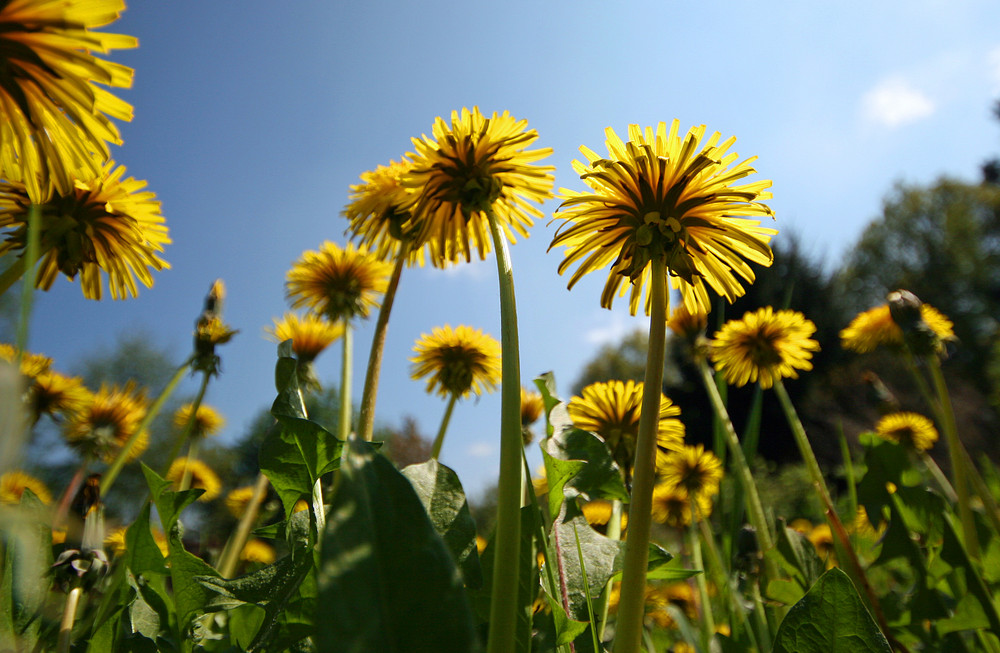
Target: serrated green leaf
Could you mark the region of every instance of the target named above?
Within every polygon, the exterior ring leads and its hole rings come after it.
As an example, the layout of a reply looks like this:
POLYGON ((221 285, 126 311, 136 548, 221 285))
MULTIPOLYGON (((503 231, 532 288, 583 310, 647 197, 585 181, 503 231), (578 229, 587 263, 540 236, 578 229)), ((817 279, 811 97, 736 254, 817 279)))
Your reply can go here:
POLYGON ((125 536, 125 543, 126 547, 124 559, 127 566, 135 576, 141 576, 149 574, 168 575, 169 571, 166 565, 166 560, 155 540, 150 529, 151 503, 146 503, 136 520, 127 528, 125 536))
POLYGON ((566 480, 564 494, 568 500, 580 495, 588 500, 600 498, 627 502, 630 498, 625 487, 620 469, 612 458, 604 441, 594 434, 574 428, 565 430, 549 439, 544 444, 543 454, 562 461, 576 461, 584 463, 570 479, 566 480))
POLYGON ((836 567, 823 574, 802 599, 792 607, 781 624, 775 638, 773 653, 892 653, 889 644, 871 616, 846 573, 836 567))
POLYGON ((264 609, 252 604, 245 604, 228 611, 228 626, 231 639, 240 650, 248 650, 264 622, 266 615, 264 609))
POLYGON ((296 502, 301 499, 311 501, 316 481, 322 476, 338 467, 343 443, 320 425, 305 419, 275 414, 276 422, 267 433, 259 451, 259 464, 262 472, 267 476, 282 502, 286 515, 290 515, 296 502))
POLYGON ((619 570, 624 543, 617 540, 612 540, 596 532, 581 514, 567 520, 555 520, 549 540, 550 544, 549 558, 561 571, 560 585, 564 587, 569 606, 568 614, 570 618, 581 621, 589 621, 587 594, 593 598, 599 596, 610 578, 619 570), (586 585, 584 578, 584 572, 581 565, 586 565, 586 585), (580 549, 584 555, 581 562, 580 549), (577 544, 579 538, 579 550, 577 544))
POLYGON ((463 653, 479 649, 471 612, 459 573, 410 482, 367 442, 352 439, 347 445, 341 467, 341 477, 324 532, 316 620, 316 642, 320 651, 433 651, 463 653))
POLYGON ((590 625, 588 621, 582 621, 571 619, 566 612, 562 604, 547 593, 542 592, 551 613, 556 640, 556 646, 561 646, 571 643, 586 631, 590 625))

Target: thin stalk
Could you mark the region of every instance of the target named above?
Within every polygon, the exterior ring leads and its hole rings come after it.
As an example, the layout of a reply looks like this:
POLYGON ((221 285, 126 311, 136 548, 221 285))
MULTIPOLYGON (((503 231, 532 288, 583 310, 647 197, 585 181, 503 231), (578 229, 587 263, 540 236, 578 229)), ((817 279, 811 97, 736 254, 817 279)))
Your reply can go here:
POLYGON ((218 569, 221 577, 226 578, 231 578, 236 570, 240 554, 245 546, 253 527, 257 520, 260 505, 266 493, 269 480, 264 474, 260 473, 255 481, 253 493, 236 529, 226 545, 220 558, 218 569))
MULTIPOLYGON (((598 602, 596 611, 600 617, 597 630, 599 640, 603 641, 609 610, 609 598, 613 587, 614 581, 609 578, 602 592, 598 602)), ((611 512, 611 516, 608 523, 606 533, 607 538, 614 541, 619 541, 621 538, 621 520, 623 509, 622 501, 612 500, 611 512)))
POLYGON ((197 458, 199 446, 199 439, 194 439, 189 444, 188 452, 184 462, 184 466, 179 487, 179 491, 190 490, 193 472, 193 465, 190 463, 197 458))
MULTIPOLYGON (((25 350, 27 346, 30 318, 37 274, 30 272, 23 277, 23 286, 16 342, 19 354, 25 350)), ((33 271, 39 256, 40 250, 41 206, 33 202, 28 211, 28 236, 25 250, 22 256, 25 271, 33 271)))
POLYGON ((997 534, 1000 534, 1000 507, 980 474, 967 450, 963 446, 962 450, 968 474, 968 479, 973 489, 982 500, 985 514, 992 525, 997 534))
POLYGON ((67 597, 61 621, 58 642, 58 653, 69 653, 72 642, 72 630, 75 620, 76 613, 80 598, 83 591, 80 585, 76 584, 70 591, 67 597))
POLYGON ((844 467, 845 477, 848 493, 849 507, 852 515, 856 515, 858 508, 858 500, 856 484, 856 477, 853 464, 853 460, 847 440, 841 423, 839 430, 839 440, 844 467))
POLYGON ((351 433, 352 401, 351 395, 353 346, 352 327, 349 320, 343 319, 344 329, 342 339, 342 362, 340 386, 340 405, 338 425, 338 438, 346 443, 351 433))
POLYGON ((955 491, 950 482, 947 478, 934 459, 925 451, 916 452, 917 457, 921 460, 937 485, 939 490, 946 500, 952 503, 957 502, 957 496, 955 491))
POLYGON ((455 393, 451 393, 437 434, 432 446, 431 459, 436 460, 439 458, 444 439, 456 401, 459 396, 455 393))
POLYGON ((60 498, 52 524, 52 529, 57 529, 63 526, 68 515, 69 507, 72 501, 80 487, 86 474, 87 470, 93 459, 88 456, 83 460, 71 479, 60 498))
POLYGON ((404 242, 400 250, 381 305, 377 319, 366 373, 357 429, 362 440, 371 441, 373 436, 374 420, 374 413, 381 366, 389 318, 403 267, 410 249, 409 244, 404 242))
POLYGON ((703 647, 708 650, 715 631, 715 620, 708 591, 707 578, 702 552, 702 548, 697 525, 701 520, 701 516, 695 503, 692 499, 690 505, 692 513, 692 520, 687 531, 694 569, 702 569, 702 573, 697 575, 696 580, 702 609, 700 622, 703 647))
POLYGON ((166 402, 172 394, 188 369, 193 358, 189 358, 177 370, 164 389, 147 412, 139 426, 126 442, 121 447, 111 465, 102 478, 100 489, 100 496, 106 496, 120 472, 140 434, 148 428, 166 402))
POLYGON ((759 650, 755 633, 752 627, 747 623, 746 614, 746 609, 740 602, 734 594, 730 582, 730 572, 722 557, 715 540, 710 524, 707 520, 697 520, 702 540, 706 546, 710 564, 713 570, 717 587, 722 592, 729 607, 730 623, 734 637, 738 626, 743 627, 750 641, 753 648, 759 650))
POLYGON ((197 411, 201 404, 207 389, 208 384, 212 375, 207 371, 203 373, 203 378, 198 391, 192 405, 191 413, 183 429, 176 439, 172 447, 160 476, 166 476, 167 472, 175 459, 176 459, 182 447, 190 436, 197 418, 197 411))
POLYGON ((515 650, 517 622, 519 565, 521 530, 520 508, 522 503, 524 478, 521 461, 523 454, 520 417, 520 373, 517 322, 513 275, 507 243, 501 232, 494 211, 490 208, 486 212, 497 260, 500 303, 502 360, 500 462, 498 485, 494 567, 490 609, 490 624, 487 653, 510 653, 515 650))
POLYGON ((630 653, 638 650, 642 639, 647 565, 652 517, 652 497, 655 481, 656 440, 659 420, 663 365, 665 350, 667 275, 664 259, 655 256, 652 262, 650 293, 651 307, 647 358, 633 472, 633 480, 628 522, 629 534, 627 539, 619 605, 613 649, 615 653, 630 653))

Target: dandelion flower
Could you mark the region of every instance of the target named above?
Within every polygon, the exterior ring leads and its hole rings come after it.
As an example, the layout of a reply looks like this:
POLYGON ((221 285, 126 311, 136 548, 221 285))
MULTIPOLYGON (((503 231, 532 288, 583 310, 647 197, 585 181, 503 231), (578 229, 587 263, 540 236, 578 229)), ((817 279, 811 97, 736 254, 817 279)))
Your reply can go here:
MULTIPOLYGON (((126 545, 127 527, 119 527, 109 532, 105 538, 104 544, 111 549, 114 555, 123 555, 127 550, 126 545)), ((161 553, 165 558, 169 555, 169 549, 165 535, 161 531, 155 530, 152 533, 154 542, 161 553)))
MULTIPOLYGON (((570 417, 577 428, 595 433, 603 439, 614 460, 626 472, 626 479, 630 479, 634 462, 643 390, 643 384, 629 380, 625 382, 616 380, 591 384, 583 389, 580 397, 574 397, 567 406, 570 417)), ((683 444, 684 424, 677 418, 680 414, 680 409, 661 393, 657 439, 657 467, 661 465, 667 451, 677 449, 683 444)))
POLYGON ((199 501, 208 502, 219 496, 222 485, 221 480, 211 467, 199 460, 185 457, 179 457, 173 461, 164 478, 174 483, 175 490, 180 487, 186 469, 191 478, 190 489, 202 489, 206 491, 198 498, 199 501))
POLYGON ((723 473, 721 461, 711 452, 705 450, 703 445, 684 445, 681 449, 671 452, 665 456, 664 461, 659 470, 660 476, 667 485, 683 488, 691 497, 711 497, 718 494, 723 473))
POLYGON ((521 391, 521 423, 523 427, 529 426, 539 419, 544 410, 544 402, 541 394, 527 389, 522 386, 521 391))
POLYGON ((247 541, 240 555, 240 559, 249 562, 267 565, 273 563, 276 559, 276 555, 274 550, 268 543, 256 538, 254 538, 247 541))
POLYGON ((797 370, 810 370, 812 353, 819 350, 819 344, 811 338, 816 329, 815 325, 798 312, 789 310, 774 311, 771 307, 765 307, 753 312, 747 312, 742 319, 729 321, 715 335, 710 348, 710 356, 717 370, 721 372, 728 383, 738 386, 757 381, 765 389, 772 387, 776 381, 786 377, 797 378, 797 370))
POLYGON ((125 6, 123 0, 15 0, 0 4, 0 57, 3 71, 0 75, 0 179, 23 175, 33 202, 42 202, 51 183, 60 194, 72 191, 75 173, 81 168, 95 174, 101 169, 90 153, 98 153, 101 160, 108 158, 107 142, 121 144, 119 131, 111 119, 132 120, 132 107, 100 86, 127 88, 131 86, 133 71, 128 67, 101 59, 93 54, 137 47, 135 37, 93 31, 116 20, 125 6))
POLYGON ((429 245, 432 262, 439 268, 462 257, 468 263, 474 248, 482 260, 491 249, 491 237, 486 212, 492 209, 502 234, 513 243, 515 232, 526 238, 534 218, 544 215, 531 203, 541 203, 552 196, 553 167, 535 165, 536 161, 551 155, 551 148, 526 150, 538 137, 536 130, 527 130, 527 120, 516 120, 506 112, 486 117, 476 108, 452 112, 450 124, 440 117, 434 122, 433 137, 413 138, 416 153, 404 184, 420 192, 412 213, 420 216, 421 223, 416 243, 429 245))
POLYGON ((407 259, 408 263, 423 265, 425 257, 422 247, 412 248, 420 223, 414 217, 412 209, 417 197, 416 190, 403 185, 404 178, 411 171, 412 163, 405 158, 398 162, 392 161, 386 166, 378 165, 375 170, 366 172, 360 176, 363 183, 351 186, 350 202, 342 213, 350 222, 349 230, 362 246, 382 260, 387 261, 396 259, 404 243, 411 245, 407 259))
MULTIPOLYGON (((674 528, 684 528, 692 523, 692 501, 690 495, 681 487, 666 483, 660 483, 654 488, 652 503, 652 516, 657 523, 666 524, 674 528)), ((700 519, 705 519, 710 515, 712 506, 710 497, 705 496, 695 497, 695 504, 698 510, 700 519)))
MULTIPOLYGON (((85 458, 94 457, 110 462, 125 443, 132 437, 145 415, 148 403, 144 391, 137 390, 134 382, 129 382, 124 387, 103 385, 80 410, 72 415, 64 424, 64 435, 68 443, 79 450, 85 458)), ((129 452, 128 461, 136 459, 148 446, 148 432, 142 431, 129 452)))
POLYGON ((343 324, 331 322, 324 317, 310 314, 301 317, 293 313, 286 312, 280 320, 274 319, 274 327, 267 330, 274 340, 278 342, 292 340, 292 348, 299 361, 310 363, 334 341, 342 336, 344 331, 343 324))
POLYGON ((348 320, 354 317, 366 318, 371 310, 378 307, 380 296, 385 292, 392 267, 364 248, 355 248, 350 242, 344 248, 327 240, 318 251, 305 251, 286 275, 286 296, 291 302, 292 308, 304 307, 333 321, 348 320))
POLYGON ((448 324, 443 327, 435 327, 430 334, 422 334, 414 347, 415 356, 410 359, 413 364, 411 376, 414 380, 427 379, 427 393, 437 392, 441 396, 453 395, 464 399, 473 393, 478 395, 495 390, 501 381, 501 348, 499 342, 481 330, 462 325, 452 329, 448 324))
POLYGON ((30 391, 30 400, 35 415, 47 414, 51 415, 75 413, 83 408, 93 396, 90 390, 85 387, 81 378, 77 377, 69 377, 50 370, 35 376, 30 391))
POLYGON ((195 412, 193 404, 189 403, 180 407, 174 415, 174 426, 179 430, 185 429, 194 411, 194 421, 189 435, 193 438, 202 438, 217 434, 225 425, 225 419, 220 413, 210 406, 200 403, 195 412))
POLYGON ((826 560, 828 567, 834 566, 835 556, 834 542, 831 528, 828 524, 823 523, 816 526, 807 534, 807 538, 813 544, 821 558, 826 560))
MULTIPOLYGON (((897 350, 903 347, 904 341, 903 332, 893 319, 888 303, 859 313, 844 330, 840 332, 842 346, 846 349, 858 353, 869 353, 880 347, 897 350)), ((919 309, 923 321, 937 337, 940 342, 954 340, 953 323, 930 304, 921 303, 919 309)))
POLYGON ((875 427, 875 431, 880 437, 918 451, 925 451, 931 448, 938 439, 938 433, 932 421, 924 416, 913 412, 898 412, 886 415, 879 420, 875 427))
MULTIPOLYGON (((778 231, 760 226, 760 217, 773 217, 773 211, 761 201, 770 199, 770 180, 733 185, 756 171, 751 165, 755 157, 733 165, 739 155, 728 152, 736 137, 720 143, 718 131, 702 143, 705 127, 693 127, 682 139, 676 119, 667 132, 666 122, 643 130, 637 125, 629 125, 629 142, 624 143, 611 128, 606 129, 607 159, 584 147, 580 148, 589 163, 574 161, 572 166, 591 190, 584 193, 561 188, 560 197, 564 200, 554 217, 564 220, 549 247, 566 246, 566 254, 558 269, 560 274, 579 263, 568 284, 571 289, 585 274, 611 266, 601 299, 601 307, 610 308, 615 297, 625 295, 631 282, 630 312, 636 314, 645 289, 650 286, 651 260, 660 258, 691 312, 708 313, 710 306, 705 284, 730 302, 745 293, 739 278, 751 283, 755 277, 747 261, 769 266, 774 258, 767 242, 778 231)), ((645 312, 652 310, 647 293, 645 312)))
MULTIPOLYGON (((23 352, 21 356, 20 365, 20 373, 29 379, 34 379, 50 370, 52 363, 52 359, 43 355, 27 352, 23 352)), ((12 345, 5 343, 0 343, 0 359, 13 364, 17 357, 17 349, 12 345)))
POLYGON ((254 490, 254 486, 244 486, 233 490, 228 493, 224 501, 227 509, 233 517, 239 519, 243 515, 253 496, 254 490))
MULTIPOLYGON (((101 300, 103 294, 102 271, 114 300, 138 296, 137 279, 148 288, 154 283, 150 270, 169 269, 169 264, 158 255, 171 240, 154 193, 143 190, 147 182, 124 176, 126 168, 109 159, 93 174, 77 177, 70 188, 53 193, 41 206, 40 241, 40 263, 36 279, 37 288, 49 290, 60 272, 72 281, 79 273, 83 295, 89 299, 101 300)), ((0 185, 0 229, 9 229, 0 245, 0 255, 15 251, 24 252, 27 240, 29 207, 32 203, 24 184, 5 180, 0 185)))
POLYGON ((45 484, 38 479, 22 471, 10 471, 0 476, 0 504, 15 505, 19 503, 25 490, 29 490, 37 496, 42 503, 48 505, 51 501, 51 495, 45 484))

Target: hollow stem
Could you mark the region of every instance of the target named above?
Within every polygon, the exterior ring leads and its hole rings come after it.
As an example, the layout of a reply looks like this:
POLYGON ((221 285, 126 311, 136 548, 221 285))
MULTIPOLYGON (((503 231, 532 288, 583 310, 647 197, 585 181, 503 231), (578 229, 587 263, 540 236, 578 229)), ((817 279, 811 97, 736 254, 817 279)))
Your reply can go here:
POLYGON ((76 584, 70 591, 67 597, 61 621, 58 642, 58 653, 69 653, 72 642, 72 630, 75 620, 78 604, 83 591, 80 585, 76 584))
POLYGON ((452 393, 449 398, 446 409, 444 414, 436 437, 433 443, 431 457, 434 460, 438 460, 444 439, 457 398, 457 394, 452 393))
POLYGON ((366 373, 357 429, 358 433, 362 440, 371 441, 373 436, 375 406, 381 366, 389 318, 403 267, 410 250, 408 243, 404 243, 400 250, 380 308, 375 327, 366 373))
POLYGON ((498 487, 494 569, 490 608, 490 627, 487 648, 487 653, 509 653, 515 651, 517 622, 519 565, 521 530, 520 508, 522 503, 524 478, 521 461, 523 448, 520 418, 520 372, 516 309, 513 276, 508 247, 491 207, 486 213, 497 259, 500 305, 502 360, 500 460, 498 487))
POLYGON ((343 348, 340 387, 340 405, 338 427, 338 438, 346 443, 351 431, 352 406, 351 387, 352 383, 353 333, 352 326, 349 320, 345 319, 342 340, 343 348))
POLYGON ((647 358, 633 472, 632 494, 629 508, 628 535, 625 554, 618 614, 613 649, 615 653, 630 653, 638 650, 642 638, 647 564, 652 517, 652 497, 655 479, 656 440, 658 428, 663 366, 665 350, 667 274, 664 259, 657 257, 652 260, 650 293, 651 308, 647 358))
POLYGON ((269 481, 264 474, 260 472, 253 487, 253 494, 233 534, 227 543, 220 557, 218 570, 222 578, 231 578, 236 570, 240 554, 245 546, 251 531, 257 520, 261 503, 266 493, 269 481))
POLYGON ((701 606, 701 628, 702 644, 705 650, 708 650, 715 631, 715 621, 708 590, 707 579, 708 570, 706 570, 703 559, 701 541, 698 530, 698 523, 702 521, 697 505, 692 499, 690 503, 692 519, 687 532, 692 558, 693 567, 702 571, 696 578, 701 606))

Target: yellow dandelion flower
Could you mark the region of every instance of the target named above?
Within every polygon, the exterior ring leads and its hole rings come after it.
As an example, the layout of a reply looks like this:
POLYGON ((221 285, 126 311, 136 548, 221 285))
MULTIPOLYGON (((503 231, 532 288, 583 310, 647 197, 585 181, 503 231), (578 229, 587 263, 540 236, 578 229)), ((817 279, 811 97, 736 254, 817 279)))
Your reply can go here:
POLYGON ((109 156, 107 142, 121 144, 119 131, 111 119, 132 120, 132 107, 102 87, 131 87, 133 72, 130 68, 98 58, 93 54, 137 47, 135 37, 93 31, 116 20, 125 6, 123 0, 14 0, 0 5, 0 56, 3 60, 3 73, 0 77, 0 179, 24 176, 32 202, 44 201, 50 184, 60 193, 71 192, 76 171, 81 168, 95 174, 100 170, 89 153, 98 153, 102 160, 109 156))
POLYGON ((247 541, 240 555, 240 559, 249 562, 267 565, 273 563, 276 559, 275 551, 271 546, 262 540, 254 538, 247 541))
POLYGON ((48 414, 52 415, 73 413, 82 409, 92 397, 90 390, 85 387, 81 378, 77 377, 68 377, 53 371, 46 371, 34 377, 30 395, 33 410, 36 415, 48 414))
POLYGON ((371 310, 379 306, 379 298, 386 290, 392 267, 364 248, 355 248, 350 242, 344 248, 327 240, 318 251, 305 251, 286 275, 286 295, 293 308, 304 307, 333 321, 348 320, 354 317, 366 318, 371 310))
POLYGON ((426 392, 436 392, 442 396, 454 395, 462 398, 494 391, 501 381, 501 350, 500 343, 481 330, 464 325, 460 325, 454 329, 447 325, 433 328, 431 334, 422 334, 414 346, 415 356, 410 359, 413 364, 410 377, 415 380, 427 379, 426 392))
MULTIPOLYGON (((146 413, 148 403, 144 390, 137 390, 134 382, 129 381, 124 387, 103 385, 80 410, 73 414, 64 424, 64 436, 69 444, 77 449, 86 457, 102 458, 109 463, 115 456, 119 448, 126 443, 138 427, 146 413)), ((148 433, 143 430, 129 452, 128 461, 136 459, 148 446, 148 433)))
POLYGON ((544 410, 544 402, 541 394, 527 389, 522 386, 521 391, 521 423, 522 427, 528 427, 538 420, 541 416, 544 410))
POLYGON ((492 244, 486 212, 492 210, 502 233, 511 242, 515 242, 515 232, 526 238, 534 218, 544 215, 532 203, 541 203, 552 196, 553 167, 534 165, 536 161, 551 155, 551 148, 526 150, 538 137, 536 130, 527 130, 527 121, 514 119, 508 112, 487 118, 476 108, 452 112, 450 124, 440 117, 434 122, 433 137, 412 138, 416 151, 410 171, 403 184, 420 192, 412 212, 420 217, 420 228, 415 240, 419 246, 428 245, 432 262, 438 266, 464 258, 468 263, 474 248, 482 260, 491 249, 492 244))
MULTIPOLYGON (((845 349, 859 353, 869 353, 880 347, 899 349, 904 345, 903 332, 893 319, 888 303, 859 313, 844 330, 840 332, 841 344, 845 349)), ((953 324, 949 319, 929 304, 921 303, 919 310, 923 321, 942 342, 954 339, 953 324)))
MULTIPOLYGON (((683 487, 667 483, 659 483, 654 489, 652 511, 653 518, 656 522, 666 524, 675 528, 682 528, 692 523, 692 498, 683 487)), ((712 509, 712 502, 710 497, 702 494, 694 497, 694 505, 699 519, 706 519, 710 516, 712 509)))
POLYGON ((593 526, 598 525, 606 525, 610 520, 612 513, 612 503, 604 499, 596 499, 587 502, 582 505, 581 509, 588 523, 593 526))
POLYGON ((304 363, 310 363, 333 342, 342 336, 344 332, 344 325, 339 322, 332 322, 324 317, 311 314, 300 316, 290 312, 286 312, 281 319, 273 318, 274 327, 266 330, 272 339, 279 343, 288 340, 292 340, 292 348, 297 358, 304 363))
POLYGON ((685 445, 679 450, 672 451, 665 456, 663 464, 658 471, 665 484, 682 488, 690 495, 696 497, 711 497, 718 494, 723 472, 721 461, 711 452, 705 450, 703 444, 694 446, 685 445))
POLYGON ((192 412, 194 412, 194 421, 189 436, 195 438, 202 438, 217 434, 225 425, 225 419, 220 413, 210 406, 200 403, 195 412, 192 402, 181 406, 174 414, 174 426, 179 430, 183 430, 192 418, 192 412))
POLYGON ((488 540, 480 535, 476 534, 476 540, 477 552, 481 555, 488 545, 488 540))
POLYGON ((801 534, 806 535, 814 528, 812 522, 807 519, 801 518, 797 518, 788 524, 788 528, 801 534))
POLYGON ((300 499, 293 505, 292 514, 303 511, 309 510, 310 505, 306 500, 300 499))
POLYGON ((412 210, 417 198, 417 191, 402 184, 404 179, 411 169, 412 163, 404 157, 400 162, 392 161, 386 166, 380 165, 360 176, 363 183, 351 186, 350 202, 342 213, 350 222, 349 230, 360 245, 372 252, 381 260, 387 261, 396 260, 404 242, 411 246, 406 263, 424 265, 424 247, 412 247, 420 224, 414 217, 412 210))
MULTIPOLYGON (((774 258, 767 242, 778 231, 760 226, 760 217, 773 217, 773 211, 761 201, 771 199, 770 180, 737 185, 732 184, 756 172, 751 165, 755 157, 733 165, 739 155, 728 152, 736 137, 720 143, 718 131, 702 144, 705 126, 693 127, 682 139, 676 119, 667 132, 666 122, 643 130, 637 125, 629 125, 629 142, 624 143, 610 127, 606 129, 607 159, 584 147, 579 148, 589 162, 573 161, 573 168, 592 190, 584 193, 561 188, 560 197, 564 200, 554 217, 565 220, 549 247, 566 246, 566 256, 557 269, 560 274, 579 262, 568 284, 571 289, 585 274, 610 266, 610 272, 601 297, 601 307, 610 308, 615 297, 625 295, 631 284, 630 312, 636 314, 645 289, 650 287, 651 260, 660 258, 690 311, 707 313, 710 309, 706 285, 731 302, 745 292, 739 278, 751 283, 755 277, 746 260, 768 267, 774 258)), ((647 315, 651 309, 648 292, 644 305, 647 315)))
POLYGON ((813 544, 821 558, 827 561, 827 567, 834 566, 836 557, 832 532, 830 527, 827 523, 823 523, 816 526, 807 534, 807 538, 813 544))
MULTIPOLYGON (((89 299, 101 300, 103 293, 102 271, 114 300, 138 296, 137 279, 148 288, 154 283, 150 270, 169 269, 169 264, 158 256, 171 241, 154 192, 144 191, 147 182, 128 177, 124 179, 125 167, 109 160, 93 174, 76 178, 71 188, 53 194, 41 205, 40 260, 36 281, 37 288, 49 290, 60 272, 72 281, 79 273, 83 295, 89 299)), ((0 184, 0 228, 10 229, 0 247, 0 256, 12 251, 24 252, 27 236, 28 212, 31 201, 23 184, 7 181, 0 184)))
MULTIPOLYGON (((604 440, 614 460, 626 472, 626 479, 630 479, 634 461, 644 383, 629 380, 625 382, 615 380, 591 384, 583 389, 580 397, 573 397, 567 407, 570 417, 577 428, 595 433, 604 440)), ((678 449, 683 444, 684 424, 678 419, 681 410, 661 393, 657 439, 657 468, 661 465, 667 451, 678 449)))
MULTIPOLYGON (((128 527, 119 527, 109 532, 106 536, 104 542, 105 546, 109 547, 116 556, 124 554, 127 550, 126 543, 126 536, 128 527)), ((161 554, 165 557, 169 556, 169 549, 165 535, 160 530, 154 530, 152 533, 154 541, 161 554)))
POLYGON ((797 370, 810 370, 812 353, 819 350, 819 344, 810 337, 816 330, 816 326, 799 312, 788 310, 775 311, 770 307, 765 307, 753 312, 748 312, 739 320, 730 320, 715 335, 710 347, 709 354, 717 370, 723 374, 727 382, 740 387, 757 381, 765 389, 772 387, 776 380, 787 377, 798 378, 797 370))
POLYGON ((36 495, 42 503, 48 505, 51 501, 51 495, 45 484, 38 479, 22 471, 11 471, 0 475, 0 504, 15 505, 19 503, 26 488, 36 495))
MULTIPOLYGON (((30 379, 34 379, 50 370, 52 363, 52 359, 43 355, 26 352, 22 352, 20 363, 20 371, 22 375, 30 379)), ((0 359, 12 363, 16 360, 17 354, 17 349, 12 345, 5 343, 0 343, 0 359)))
POLYGON ((251 486, 244 486, 233 490, 228 493, 224 501, 227 509, 233 517, 239 519, 243 515, 253 496, 255 489, 251 486))
POLYGON ((681 304, 672 311, 666 325, 674 334, 690 345, 694 344, 706 331, 708 319, 708 313, 698 311, 692 312, 686 304, 681 304))
POLYGON ((173 461, 164 478, 174 483, 174 490, 179 488, 186 469, 191 476, 190 489, 202 489, 206 491, 197 499, 206 503, 219 496, 222 485, 221 480, 211 467, 199 460, 185 457, 179 457, 173 461))
POLYGON ((918 451, 925 451, 931 448, 938 439, 938 433, 932 421, 922 415, 911 412, 898 412, 883 416, 876 424, 875 431, 880 437, 918 451))

